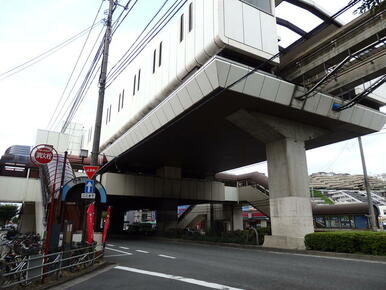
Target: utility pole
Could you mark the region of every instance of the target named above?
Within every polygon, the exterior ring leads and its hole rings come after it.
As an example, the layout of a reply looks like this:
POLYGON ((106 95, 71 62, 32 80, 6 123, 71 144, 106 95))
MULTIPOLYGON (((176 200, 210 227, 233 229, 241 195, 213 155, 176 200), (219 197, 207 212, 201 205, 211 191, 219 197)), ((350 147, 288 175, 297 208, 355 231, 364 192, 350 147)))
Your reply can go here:
POLYGON ((114 2, 113 0, 109 0, 109 7, 106 25, 106 30, 104 38, 104 46, 100 77, 99 78, 99 92, 97 110, 95 123, 94 130, 93 145, 91 155, 91 165, 98 165, 98 161, 100 141, 101 128, 103 111, 104 99, 106 82, 107 70, 108 59, 109 49, 111 34, 111 30, 112 18, 114 2))
POLYGON ((363 168, 364 182, 366 190, 368 203, 370 218, 370 222, 372 230, 376 231, 377 229, 376 221, 373 204, 371 194, 370 187, 368 179, 366 166, 361 137, 358 137, 358 141, 360 150, 362 165, 363 168))

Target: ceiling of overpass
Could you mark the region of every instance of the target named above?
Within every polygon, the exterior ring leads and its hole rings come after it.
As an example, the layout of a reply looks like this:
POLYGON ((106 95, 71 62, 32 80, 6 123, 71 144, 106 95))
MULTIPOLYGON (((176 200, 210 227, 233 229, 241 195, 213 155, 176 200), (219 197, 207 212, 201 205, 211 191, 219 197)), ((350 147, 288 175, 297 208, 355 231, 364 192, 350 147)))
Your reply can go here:
POLYGON ((353 13, 358 7, 360 1, 354 1, 355 4, 349 7, 346 6, 352 1, 348 0, 327 0, 323 1, 301 0, 276 0, 276 15, 278 19, 278 32, 280 39, 279 45, 283 48, 286 48, 303 38, 307 38, 309 34, 324 25, 335 25, 337 28, 349 22, 359 15, 353 13))

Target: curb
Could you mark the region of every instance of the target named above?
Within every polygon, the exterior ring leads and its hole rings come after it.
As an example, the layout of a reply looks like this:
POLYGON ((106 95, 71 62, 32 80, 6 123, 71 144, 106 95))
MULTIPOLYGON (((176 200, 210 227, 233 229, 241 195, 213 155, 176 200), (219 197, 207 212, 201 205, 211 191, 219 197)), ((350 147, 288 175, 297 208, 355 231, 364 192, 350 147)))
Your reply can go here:
POLYGON ((312 256, 331 257, 340 258, 353 259, 365 261, 375 261, 386 262, 386 256, 380 256, 360 254, 349 253, 327 252, 311 250, 301 250, 289 249, 273 248, 263 247, 259 245, 255 245, 228 243, 201 241, 178 239, 160 237, 156 237, 152 239, 170 241, 180 243, 203 244, 208 245, 212 245, 235 248, 254 249, 261 251, 271 252, 275 252, 293 254, 299 254, 312 256))

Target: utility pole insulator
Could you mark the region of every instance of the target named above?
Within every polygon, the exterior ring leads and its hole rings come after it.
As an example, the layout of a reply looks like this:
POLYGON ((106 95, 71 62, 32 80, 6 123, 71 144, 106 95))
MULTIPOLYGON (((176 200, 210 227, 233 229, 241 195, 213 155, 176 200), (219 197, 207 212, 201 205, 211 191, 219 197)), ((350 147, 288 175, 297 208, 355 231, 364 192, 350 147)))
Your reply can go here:
POLYGON ((102 122, 104 99, 106 83, 107 69, 109 52, 109 48, 111 37, 111 31, 112 17, 114 4, 114 0, 109 0, 109 7, 107 19, 106 24, 106 30, 104 38, 104 46, 100 77, 99 78, 99 91, 97 109, 94 130, 93 143, 91 155, 91 165, 98 165, 99 148, 100 144, 101 126, 102 122))

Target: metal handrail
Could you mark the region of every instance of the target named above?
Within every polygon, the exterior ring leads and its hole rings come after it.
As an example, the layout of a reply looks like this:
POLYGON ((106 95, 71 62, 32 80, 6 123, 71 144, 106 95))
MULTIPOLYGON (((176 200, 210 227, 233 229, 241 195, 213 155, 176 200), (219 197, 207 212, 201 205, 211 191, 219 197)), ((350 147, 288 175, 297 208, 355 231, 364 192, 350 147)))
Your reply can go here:
POLYGON ((33 257, 29 256, 16 256, 20 261, 4 263, 10 265, 11 269, 9 272, 3 273, 1 275, 1 281, 2 283, 1 288, 8 288, 19 284, 31 282, 35 280, 42 279, 52 274, 56 273, 58 280, 60 275, 63 270, 82 265, 88 266, 85 264, 90 263, 90 267, 97 260, 104 256, 103 249, 98 256, 95 246, 89 246, 87 247, 77 248, 69 250, 43 255, 33 257), (29 276, 30 271, 40 269, 41 269, 40 274, 33 276, 29 276), (42 260, 41 264, 30 267, 31 261, 42 260), (4 284, 11 277, 16 276, 14 281, 11 280, 9 284, 4 284), (47 262, 47 258, 54 257, 55 255, 55 260, 47 262), (55 269, 49 269, 54 265, 55 269), (71 255, 71 253, 75 253, 75 255, 71 255), (80 258, 85 257, 85 260, 80 258), (17 265, 12 268, 12 265, 17 265), (76 252, 82 252, 79 254, 76 252), (73 263, 70 261, 76 261, 73 263))

